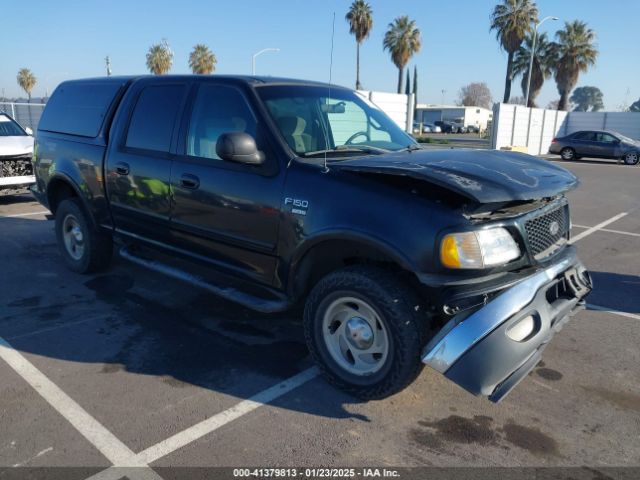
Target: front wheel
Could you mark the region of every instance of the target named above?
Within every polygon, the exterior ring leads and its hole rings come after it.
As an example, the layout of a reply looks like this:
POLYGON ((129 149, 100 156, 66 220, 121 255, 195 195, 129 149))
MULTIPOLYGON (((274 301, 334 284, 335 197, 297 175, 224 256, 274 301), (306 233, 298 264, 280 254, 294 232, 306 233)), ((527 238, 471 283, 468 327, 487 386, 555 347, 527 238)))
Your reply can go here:
POLYGON ((61 202, 56 211, 55 222, 55 228, 59 249, 68 267, 73 271, 79 273, 90 273, 104 269, 109 265, 112 255, 112 237, 96 229, 91 223, 77 198, 69 198, 61 202))
POLYGON ((640 160, 640 156, 638 152, 628 152, 623 156, 623 160, 626 165, 637 165, 640 160))
POLYGON ((343 269, 327 275, 315 286, 307 300, 304 313, 305 338, 309 349, 325 378, 332 384, 360 398, 367 399, 383 398, 398 392, 404 388, 416 378, 423 366, 420 360, 421 348, 426 344, 428 321, 414 292, 393 274, 378 268, 357 266, 343 269))

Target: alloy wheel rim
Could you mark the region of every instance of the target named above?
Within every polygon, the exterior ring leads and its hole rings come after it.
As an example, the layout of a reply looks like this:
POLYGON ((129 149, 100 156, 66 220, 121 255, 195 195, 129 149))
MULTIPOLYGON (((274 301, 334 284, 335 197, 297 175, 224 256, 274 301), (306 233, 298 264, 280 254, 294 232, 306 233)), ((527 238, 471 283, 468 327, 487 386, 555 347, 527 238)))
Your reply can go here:
POLYGON ((68 214, 64 219, 62 229, 64 243, 67 253, 75 260, 80 260, 83 256, 85 247, 84 236, 80 223, 74 215, 68 214))
POLYGON ((384 365, 388 357, 390 344, 387 329, 384 323, 373 307, 363 300, 353 297, 342 297, 335 300, 329 305, 324 314, 322 326, 323 340, 333 360, 343 369, 349 373, 360 376, 372 375, 380 370, 384 365))

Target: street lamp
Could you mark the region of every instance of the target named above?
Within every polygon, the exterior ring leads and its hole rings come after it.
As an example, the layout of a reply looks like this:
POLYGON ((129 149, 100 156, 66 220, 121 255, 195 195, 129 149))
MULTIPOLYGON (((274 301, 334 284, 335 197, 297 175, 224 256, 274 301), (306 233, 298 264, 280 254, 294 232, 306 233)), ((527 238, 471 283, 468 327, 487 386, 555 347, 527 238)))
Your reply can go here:
POLYGON ((255 75, 255 65, 256 57, 268 51, 278 52, 281 50, 278 48, 266 48, 254 54, 252 58, 252 75, 255 75))
POLYGON ((535 57, 535 51, 537 35, 538 28, 546 21, 550 19, 555 21, 558 20, 558 17, 552 16, 548 16, 535 25, 533 40, 531 52, 528 72, 527 85, 525 99, 525 107, 527 107, 529 98, 531 77, 534 55, 535 57))

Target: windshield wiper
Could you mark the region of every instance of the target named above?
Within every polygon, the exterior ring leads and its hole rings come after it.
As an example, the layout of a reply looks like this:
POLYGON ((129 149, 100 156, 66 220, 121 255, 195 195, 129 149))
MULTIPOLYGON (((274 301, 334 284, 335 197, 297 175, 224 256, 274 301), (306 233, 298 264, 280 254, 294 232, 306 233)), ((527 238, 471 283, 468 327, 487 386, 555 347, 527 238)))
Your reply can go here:
POLYGON ((413 143, 402 149, 398 150, 400 152, 406 151, 410 152, 418 150, 422 150, 423 148, 418 144, 413 143))
POLYGON ((332 149, 328 149, 308 152, 305 152, 299 155, 305 158, 325 155, 336 154, 334 153, 345 154, 354 153, 359 154, 363 153, 370 154, 379 154, 388 153, 389 150, 371 146, 365 145, 360 146, 356 145, 340 145, 332 149))

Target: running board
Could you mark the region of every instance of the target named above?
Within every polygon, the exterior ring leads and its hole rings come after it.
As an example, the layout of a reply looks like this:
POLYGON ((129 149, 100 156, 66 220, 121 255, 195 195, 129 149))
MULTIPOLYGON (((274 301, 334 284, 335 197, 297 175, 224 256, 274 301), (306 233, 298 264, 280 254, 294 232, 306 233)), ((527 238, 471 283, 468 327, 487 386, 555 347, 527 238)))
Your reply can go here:
POLYGON ((242 305, 248 308, 264 313, 272 313, 284 311, 291 307, 291 302, 283 296, 281 299, 270 300, 251 295, 231 287, 224 287, 218 286, 200 277, 158 261, 140 257, 134 253, 126 245, 120 249, 119 253, 121 257, 129 261, 145 268, 190 284, 212 293, 218 296, 242 305))

